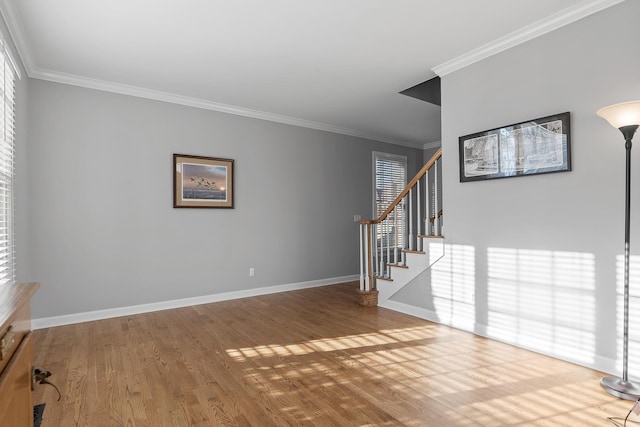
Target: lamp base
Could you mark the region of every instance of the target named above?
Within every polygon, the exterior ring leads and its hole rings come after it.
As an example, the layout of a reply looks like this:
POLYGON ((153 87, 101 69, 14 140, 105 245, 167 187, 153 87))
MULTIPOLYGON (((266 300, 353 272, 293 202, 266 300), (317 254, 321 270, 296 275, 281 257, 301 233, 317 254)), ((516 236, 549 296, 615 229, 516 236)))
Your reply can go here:
POLYGON ((612 376, 610 377, 603 377, 600 382, 602 388, 608 393, 616 397, 626 400, 635 401, 640 398, 640 385, 630 381, 626 381, 621 378, 612 376))

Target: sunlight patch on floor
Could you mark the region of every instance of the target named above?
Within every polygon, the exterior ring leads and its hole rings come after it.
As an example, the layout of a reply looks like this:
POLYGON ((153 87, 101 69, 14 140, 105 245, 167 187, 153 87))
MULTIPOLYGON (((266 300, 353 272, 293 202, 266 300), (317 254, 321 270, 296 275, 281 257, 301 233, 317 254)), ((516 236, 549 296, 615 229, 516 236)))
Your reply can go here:
POLYGON ((402 343, 408 343, 438 336, 431 326, 423 327, 412 327, 400 329, 384 330, 377 332, 331 338, 314 339, 300 343, 284 344, 270 344, 226 350, 228 355, 237 361, 260 357, 299 356, 316 352, 326 352, 355 349, 402 343))

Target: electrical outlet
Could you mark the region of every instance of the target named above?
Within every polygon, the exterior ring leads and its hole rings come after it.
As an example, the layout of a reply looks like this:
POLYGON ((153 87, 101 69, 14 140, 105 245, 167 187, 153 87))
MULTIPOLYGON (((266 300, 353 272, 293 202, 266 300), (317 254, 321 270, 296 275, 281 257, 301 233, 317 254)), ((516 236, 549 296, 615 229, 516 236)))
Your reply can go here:
POLYGON ((353 218, 354 222, 357 222, 361 220, 361 215, 353 215, 353 218))
POLYGON ((253 268, 249 268, 249 276, 251 277, 255 276, 255 269, 253 268))

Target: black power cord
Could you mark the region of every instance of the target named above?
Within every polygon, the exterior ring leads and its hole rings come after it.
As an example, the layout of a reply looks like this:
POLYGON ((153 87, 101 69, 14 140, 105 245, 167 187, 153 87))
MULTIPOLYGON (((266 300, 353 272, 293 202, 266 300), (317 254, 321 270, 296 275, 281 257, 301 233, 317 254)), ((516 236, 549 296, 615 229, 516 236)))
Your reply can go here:
POLYGON ((48 371, 35 368, 33 371, 33 379, 34 383, 45 384, 51 385, 58 393, 58 397, 57 401, 60 401, 61 397, 61 394, 59 389, 56 385, 46 379, 53 375, 48 371))
POLYGON ((640 405, 640 398, 638 398, 635 402, 634 404, 628 412, 624 419, 620 417, 608 417, 607 419, 616 426, 619 427, 626 427, 628 422, 635 424, 640 424, 640 422, 631 420, 628 420, 629 417, 634 410, 635 409, 640 405), (622 424, 617 420, 623 420, 622 424))

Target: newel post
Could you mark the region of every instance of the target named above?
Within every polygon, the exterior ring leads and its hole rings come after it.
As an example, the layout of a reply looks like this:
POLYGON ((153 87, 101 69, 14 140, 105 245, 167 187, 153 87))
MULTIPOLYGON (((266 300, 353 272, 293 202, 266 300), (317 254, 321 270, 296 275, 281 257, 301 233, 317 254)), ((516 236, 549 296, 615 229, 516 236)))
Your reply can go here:
POLYGON ((366 269, 364 290, 359 290, 358 299, 359 304, 363 306, 377 306, 378 300, 378 292, 375 288, 375 280, 373 276, 373 272, 372 263, 373 263, 371 242, 372 225, 371 222, 366 222, 366 238, 365 242, 366 252, 366 269))

